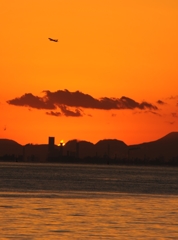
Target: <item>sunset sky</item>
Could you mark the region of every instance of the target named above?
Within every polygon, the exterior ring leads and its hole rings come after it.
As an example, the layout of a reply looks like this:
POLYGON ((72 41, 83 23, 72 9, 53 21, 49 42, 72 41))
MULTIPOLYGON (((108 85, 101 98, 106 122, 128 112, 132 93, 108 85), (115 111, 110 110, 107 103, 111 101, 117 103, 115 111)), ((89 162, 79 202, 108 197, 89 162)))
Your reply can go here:
POLYGON ((73 139, 85 140, 95 143, 101 139, 116 139, 121 140, 128 144, 132 144, 155 140, 173 131, 178 131, 178 0, 172 0, 24 0, 0 0, 0 7, 1 11, 0 18, 1 27, 0 40, 0 138, 12 139, 21 144, 32 143, 36 144, 47 143, 49 136, 54 136, 56 145, 62 138, 66 141, 73 139), (48 38, 58 39, 58 42, 51 42, 48 38))

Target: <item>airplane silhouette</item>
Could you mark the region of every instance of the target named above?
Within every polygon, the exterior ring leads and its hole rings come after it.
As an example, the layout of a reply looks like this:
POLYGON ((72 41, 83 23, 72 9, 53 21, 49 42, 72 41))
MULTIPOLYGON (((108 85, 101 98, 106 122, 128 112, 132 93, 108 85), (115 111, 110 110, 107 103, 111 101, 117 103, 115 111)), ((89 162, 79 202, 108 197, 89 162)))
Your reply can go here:
POLYGON ((58 39, 47 38, 51 41, 58 42, 58 39))

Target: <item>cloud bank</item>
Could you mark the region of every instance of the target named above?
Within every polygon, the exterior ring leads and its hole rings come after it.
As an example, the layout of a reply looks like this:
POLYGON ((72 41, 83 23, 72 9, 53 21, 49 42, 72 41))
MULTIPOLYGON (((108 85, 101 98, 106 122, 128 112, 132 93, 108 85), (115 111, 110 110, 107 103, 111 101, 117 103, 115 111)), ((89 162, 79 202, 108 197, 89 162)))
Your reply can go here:
POLYGON ((63 116, 80 117, 84 115, 82 109, 88 109, 111 110, 130 109, 151 110, 158 110, 157 106, 150 103, 144 101, 140 103, 130 98, 123 96, 120 98, 111 98, 105 97, 97 99, 88 94, 85 94, 79 91, 71 92, 67 90, 59 90, 55 92, 52 92, 48 90, 47 91, 43 91, 44 97, 35 96, 31 93, 26 93, 20 97, 15 98, 7 101, 7 103, 13 105, 18 106, 29 107, 37 109, 41 109, 48 110, 47 115, 57 116, 63 116), (60 108, 61 112, 58 111, 60 108))

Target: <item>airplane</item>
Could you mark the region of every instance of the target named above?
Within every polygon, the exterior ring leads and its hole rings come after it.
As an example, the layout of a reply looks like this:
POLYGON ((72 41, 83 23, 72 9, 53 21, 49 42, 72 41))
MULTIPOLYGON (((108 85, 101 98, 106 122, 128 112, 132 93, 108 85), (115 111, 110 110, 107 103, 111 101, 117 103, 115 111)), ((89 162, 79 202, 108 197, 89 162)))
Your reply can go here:
POLYGON ((58 39, 47 38, 51 41, 58 42, 58 39))

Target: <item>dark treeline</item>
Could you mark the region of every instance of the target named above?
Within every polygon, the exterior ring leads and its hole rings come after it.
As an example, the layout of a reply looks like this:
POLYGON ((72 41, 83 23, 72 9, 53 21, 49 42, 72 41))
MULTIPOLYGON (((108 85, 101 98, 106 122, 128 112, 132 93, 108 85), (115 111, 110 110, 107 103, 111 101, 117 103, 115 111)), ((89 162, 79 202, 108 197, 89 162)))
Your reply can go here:
POLYGON ((19 155, 17 156, 13 154, 8 154, 10 155, 6 154, 2 156, 0 156, 0 161, 4 161, 9 162, 7 161, 12 162, 18 162, 18 161, 22 162, 23 160, 23 155, 19 155))
POLYGON ((55 158, 49 157, 47 158, 47 162, 71 163, 90 164, 96 164, 115 165, 163 165, 178 166, 178 156, 172 158, 168 160, 170 161, 165 160, 164 157, 149 159, 129 158, 110 158, 106 156, 102 157, 94 156, 96 157, 90 157, 90 156, 83 158, 82 159, 75 156, 62 156, 58 157, 53 157, 55 158))
MULTIPOLYGON (((82 159, 75 156, 60 156, 56 157, 47 157, 44 163, 66 163, 91 164, 95 164, 116 165, 143 165, 148 166, 146 165, 171 166, 178 166, 178 156, 170 158, 169 161, 164 159, 164 157, 159 157, 151 159, 147 158, 143 159, 137 158, 110 158, 106 156, 102 157, 94 156, 96 157, 90 157, 90 156, 83 158, 82 159)), ((22 155, 15 156, 14 154, 10 155, 6 154, 7 155, 0 156, 0 161, 7 162, 35 162, 39 162, 37 158, 36 159, 34 155, 32 155, 25 161, 24 160, 22 155)))

